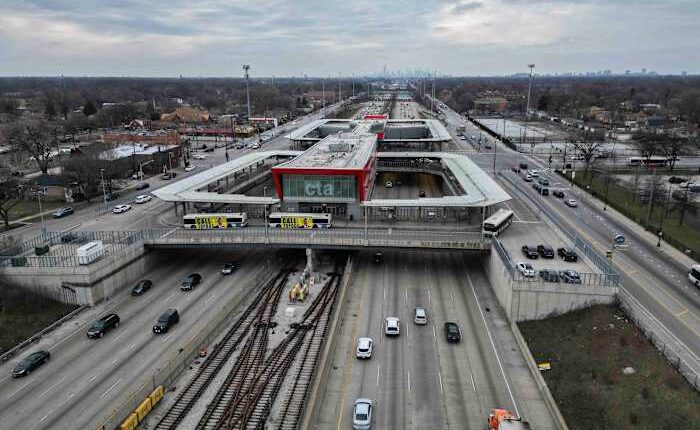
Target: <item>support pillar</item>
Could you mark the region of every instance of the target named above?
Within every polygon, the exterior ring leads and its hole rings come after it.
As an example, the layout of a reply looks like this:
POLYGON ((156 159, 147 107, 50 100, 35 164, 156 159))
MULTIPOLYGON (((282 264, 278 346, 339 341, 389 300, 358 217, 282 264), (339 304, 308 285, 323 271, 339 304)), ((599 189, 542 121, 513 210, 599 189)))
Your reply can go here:
POLYGON ((314 256, 313 249, 311 248, 306 248, 306 265, 305 272, 311 274, 313 273, 315 268, 314 265, 314 256))

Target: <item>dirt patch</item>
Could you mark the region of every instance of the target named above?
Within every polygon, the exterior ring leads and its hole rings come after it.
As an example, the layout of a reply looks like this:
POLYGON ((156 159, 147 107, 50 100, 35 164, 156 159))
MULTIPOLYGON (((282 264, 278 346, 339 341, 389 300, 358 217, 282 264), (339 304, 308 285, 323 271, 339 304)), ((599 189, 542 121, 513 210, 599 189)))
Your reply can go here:
POLYGON ((614 306, 596 306, 591 308, 544 320, 519 323, 520 328, 537 362, 550 362, 552 368, 543 375, 568 425, 572 430, 609 429, 661 430, 670 429, 700 429, 696 418, 700 396, 626 317, 623 311, 614 306))

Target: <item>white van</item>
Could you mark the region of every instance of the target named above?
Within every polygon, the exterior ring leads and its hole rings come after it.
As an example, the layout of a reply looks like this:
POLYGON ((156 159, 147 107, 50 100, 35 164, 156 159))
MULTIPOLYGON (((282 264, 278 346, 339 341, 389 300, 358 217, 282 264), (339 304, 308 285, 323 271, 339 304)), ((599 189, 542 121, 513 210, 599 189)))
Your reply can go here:
POLYGON ((103 255, 105 249, 102 241, 93 241, 85 244, 78 248, 76 252, 78 259, 80 265, 88 265, 95 261, 103 255))

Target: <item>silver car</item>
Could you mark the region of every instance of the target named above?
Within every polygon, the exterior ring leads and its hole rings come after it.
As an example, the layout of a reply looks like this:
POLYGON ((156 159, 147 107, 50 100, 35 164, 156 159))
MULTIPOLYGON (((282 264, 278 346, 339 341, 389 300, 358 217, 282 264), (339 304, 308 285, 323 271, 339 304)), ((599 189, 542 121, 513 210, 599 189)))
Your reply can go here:
POLYGON ((367 430, 371 429, 373 416, 373 404, 371 400, 364 398, 360 398, 355 401, 353 409, 353 430, 367 430))

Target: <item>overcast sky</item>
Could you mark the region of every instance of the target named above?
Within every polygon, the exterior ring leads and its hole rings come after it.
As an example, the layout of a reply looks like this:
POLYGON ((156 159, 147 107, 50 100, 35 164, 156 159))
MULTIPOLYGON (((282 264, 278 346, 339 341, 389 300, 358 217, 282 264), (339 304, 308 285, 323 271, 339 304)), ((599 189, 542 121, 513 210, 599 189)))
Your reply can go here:
POLYGON ((423 68, 455 75, 500 75, 527 71, 527 63, 535 62, 539 73, 612 69, 617 72, 645 68, 663 73, 700 72, 700 0, 306 0, 286 1, 254 0, 0 0, 0 75, 88 75, 113 76, 241 76, 241 64, 251 63, 251 76, 298 76, 359 75, 389 69, 423 68))

